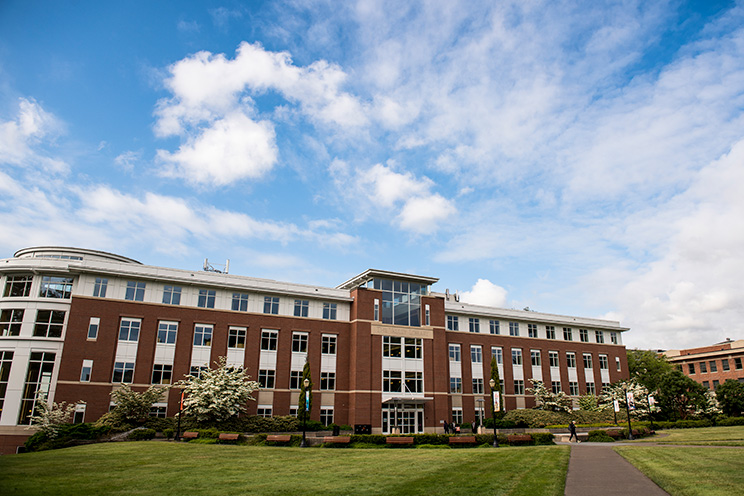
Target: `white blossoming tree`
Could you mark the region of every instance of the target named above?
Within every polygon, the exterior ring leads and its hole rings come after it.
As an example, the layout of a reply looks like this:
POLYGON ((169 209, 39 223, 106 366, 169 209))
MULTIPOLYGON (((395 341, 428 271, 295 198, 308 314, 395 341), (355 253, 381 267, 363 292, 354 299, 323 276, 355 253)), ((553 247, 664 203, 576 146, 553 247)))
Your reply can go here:
POLYGON ((564 392, 554 393, 550 390, 548 390, 542 381, 531 379, 529 379, 533 387, 526 390, 535 396, 537 404, 537 409, 553 411, 558 411, 571 412, 572 408, 572 399, 564 392))
POLYGON ((244 412, 246 403, 250 400, 256 400, 252 396, 253 392, 259 389, 259 384, 254 381, 250 381, 247 373, 244 369, 227 366, 226 357, 221 357, 215 362, 216 368, 203 370, 198 377, 190 375, 176 385, 182 387, 185 393, 184 406, 184 415, 192 416, 200 423, 222 422, 244 412))
MULTIPOLYGON (((634 409, 630 410, 632 418, 645 418, 649 416, 648 390, 634 379, 619 381, 603 388, 598 398, 599 407, 605 410, 612 410, 614 407, 614 400, 617 399, 619 403, 620 412, 626 412, 626 393, 632 393, 634 409)), ((651 412, 658 412, 659 408, 655 406, 651 406, 651 412)))
POLYGON ((66 402, 56 403, 49 403, 44 392, 40 391, 37 394, 36 409, 36 413, 32 418, 32 425, 39 428, 48 438, 52 439, 56 437, 59 431, 60 426, 71 422, 76 406, 75 404, 66 404, 66 402))

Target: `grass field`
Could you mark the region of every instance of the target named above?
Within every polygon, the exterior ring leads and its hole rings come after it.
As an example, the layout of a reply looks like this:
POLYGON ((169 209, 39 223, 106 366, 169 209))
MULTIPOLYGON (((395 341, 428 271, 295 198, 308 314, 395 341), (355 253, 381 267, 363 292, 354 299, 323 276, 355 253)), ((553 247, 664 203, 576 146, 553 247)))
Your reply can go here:
POLYGON ((638 443, 650 442, 668 444, 707 445, 712 446, 744 446, 744 426, 728 426, 726 427, 715 427, 684 429, 674 429, 663 431, 659 431, 659 435, 649 438, 645 438, 635 441, 638 443))
POLYGON ((101 443, 100 444, 43 452, 0 457, 0 492, 5 496, 21 494, 45 495, 96 495, 181 494, 216 495, 259 494, 264 495, 329 494, 412 495, 416 494, 563 495, 570 449, 562 446, 527 447, 491 449, 390 449, 380 450, 253 447, 160 442, 101 443))

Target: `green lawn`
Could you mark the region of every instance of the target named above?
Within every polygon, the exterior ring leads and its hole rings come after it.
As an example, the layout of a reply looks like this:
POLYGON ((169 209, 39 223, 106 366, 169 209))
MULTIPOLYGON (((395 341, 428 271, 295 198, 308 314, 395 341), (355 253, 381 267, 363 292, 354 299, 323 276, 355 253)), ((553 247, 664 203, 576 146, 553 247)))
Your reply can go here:
POLYGON ((382 495, 445 494, 563 495, 570 449, 562 446, 526 447, 490 449, 387 449, 379 450, 252 447, 161 442, 160 441, 99 444, 44 452, 0 457, 0 491, 5 496, 17 494, 50 495, 182 494, 215 495, 258 494, 264 495, 327 494, 378 494, 382 495))
POLYGON ((725 427, 715 427, 684 429, 672 429, 658 432, 659 435, 638 440, 637 443, 650 442, 668 444, 707 445, 730 446, 744 446, 744 426, 729 426, 725 427))

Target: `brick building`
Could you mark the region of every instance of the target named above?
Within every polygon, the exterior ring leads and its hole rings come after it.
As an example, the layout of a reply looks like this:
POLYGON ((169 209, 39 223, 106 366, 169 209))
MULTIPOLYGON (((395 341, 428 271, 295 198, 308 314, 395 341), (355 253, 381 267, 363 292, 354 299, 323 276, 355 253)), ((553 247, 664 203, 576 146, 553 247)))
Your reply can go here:
POLYGON ((677 365, 684 374, 698 382, 707 388, 715 390, 719 384, 723 384, 726 380, 731 379, 744 383, 744 340, 733 341, 728 339, 725 341, 711 346, 679 350, 669 350, 664 353, 670 363, 677 365))
MULTIPOLYGON (((190 271, 144 265, 126 257, 93 250, 58 247, 39 247, 20 250, 13 257, 0 262, 0 450, 11 453, 30 434, 26 429, 34 410, 37 390, 44 390, 52 401, 86 402, 78 406, 74 421, 94 421, 111 408, 110 392, 123 382, 141 390, 155 383, 172 384, 187 374, 196 374, 223 355, 231 365, 244 367, 262 386, 248 406, 249 415, 295 415, 301 371, 307 358, 315 385, 312 417, 326 424, 368 425, 377 433, 389 433, 395 426, 404 433, 441 431, 441 421, 470 422, 488 414, 490 357, 497 356, 507 410, 534 407, 534 398, 525 393, 532 377, 573 396, 599 392, 603 386, 628 376, 622 333, 626 331, 618 322, 470 305, 451 295, 430 290, 437 278, 370 269, 333 288, 280 282, 207 271, 190 271)), ((177 412, 176 391, 172 391, 153 407, 152 415, 171 416, 177 412)))

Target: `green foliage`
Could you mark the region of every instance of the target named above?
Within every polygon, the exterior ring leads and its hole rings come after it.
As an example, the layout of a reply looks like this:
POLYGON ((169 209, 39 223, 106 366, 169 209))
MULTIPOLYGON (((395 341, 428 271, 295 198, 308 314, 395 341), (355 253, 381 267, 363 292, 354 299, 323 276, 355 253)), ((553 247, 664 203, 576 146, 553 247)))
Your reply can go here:
POLYGON ((657 397, 665 419, 674 420, 680 419, 685 420, 695 415, 695 412, 704 410, 708 404, 708 400, 706 396, 707 389, 703 386, 685 375, 677 369, 674 369, 663 376, 659 384, 659 390, 657 397))
POLYGON ((160 401, 162 397, 167 391, 168 387, 156 385, 149 387, 146 391, 140 392, 132 390, 130 386, 126 384, 122 384, 122 386, 111 392, 112 401, 116 404, 116 408, 101 417, 96 424, 100 426, 108 426, 116 430, 126 430, 131 426, 139 426, 144 424, 151 419, 149 414, 153 403, 160 401))
POLYGON ((82 424, 66 424, 59 427, 56 438, 50 438, 42 431, 37 432, 26 441, 25 446, 28 451, 38 451, 61 448, 83 443, 87 441, 97 440, 108 434, 112 430, 107 426, 100 427, 90 423, 82 424))
POLYGON ((554 445, 554 434, 547 432, 542 433, 538 432, 539 433, 530 433, 536 445, 554 445))
MULTIPOLYGON (((634 409, 630 410, 631 418, 645 418, 649 416, 648 390, 642 385, 634 379, 615 382, 608 387, 603 388, 598 398, 598 404, 600 409, 608 411, 611 413, 614 409, 614 399, 618 400, 620 411, 617 417, 627 418, 626 399, 626 393, 631 394, 633 398, 634 409)), ((653 407, 653 411, 656 411, 656 407, 653 407)))
POLYGON ((690 428, 709 427, 713 425, 712 420, 708 419, 702 419, 698 420, 688 420, 666 421, 662 421, 654 422, 656 428, 661 430, 672 429, 685 429, 690 428))
POLYGON ((415 445, 416 450, 417 449, 451 449, 452 447, 448 445, 440 445, 424 444, 415 445))
POLYGON ((628 367, 631 379, 633 379, 649 391, 655 391, 659 389, 663 377, 674 369, 674 366, 668 362, 666 356, 661 355, 654 351, 633 349, 635 350, 627 350, 628 367))
POLYGON ((129 434, 127 438, 133 441, 150 440, 155 437, 156 431, 152 429, 137 429, 133 431, 129 434))
POLYGON ((143 424, 143 426, 154 430, 157 432, 164 432, 169 429, 173 429, 176 425, 175 418, 167 418, 149 417, 143 424))
POLYGON ((572 409, 572 399, 565 392, 553 393, 552 390, 547 389, 542 381, 532 379, 528 379, 532 383, 532 387, 527 389, 527 392, 535 396, 537 403, 536 409, 563 412, 570 412, 572 409))
POLYGON ((302 378, 300 385, 300 392, 298 398, 298 419, 303 420, 309 420, 313 402, 313 385, 309 361, 308 362, 307 356, 303 367, 302 378), (305 386, 305 380, 308 380, 308 387, 305 386))
MULTIPOLYGON (((489 384, 490 386, 490 380, 493 380, 495 385, 496 385, 495 389, 499 392, 499 402, 498 415, 501 415, 504 410, 504 401, 501 381, 500 379, 497 361, 495 356, 492 356, 490 365, 491 369, 489 384)), ((491 390, 491 417, 497 416, 495 401, 493 399, 493 390, 491 390)))
POLYGON ((598 401, 598 397, 592 394, 587 394, 579 397, 579 406, 580 410, 585 411, 600 411, 600 409, 598 401))
MULTIPOLYGON (((49 403, 44 392, 40 390, 37 393, 36 410, 35 414, 32 418, 32 424, 39 428, 50 440, 56 437, 61 426, 70 422, 73 416, 76 406, 75 404, 66 405, 66 402, 59 403, 49 403)), ((81 401, 77 403, 85 403, 81 401)))
POLYGON ((162 432, 167 439, 171 439, 173 438, 175 434, 175 430, 173 429, 164 429, 162 432))
POLYGON ((722 412, 726 415, 734 417, 740 417, 744 408, 744 384, 734 380, 728 379, 716 389, 715 393, 722 412))
POLYGON ((733 426, 744 425, 744 417, 724 417, 716 421, 717 425, 722 426, 733 426))
POLYGON ((592 430, 594 431, 589 431, 588 436, 588 442, 614 442, 614 438, 608 435, 607 431, 603 430, 592 430))

